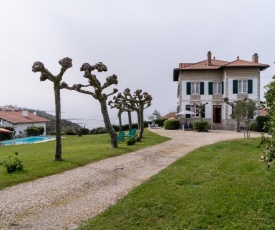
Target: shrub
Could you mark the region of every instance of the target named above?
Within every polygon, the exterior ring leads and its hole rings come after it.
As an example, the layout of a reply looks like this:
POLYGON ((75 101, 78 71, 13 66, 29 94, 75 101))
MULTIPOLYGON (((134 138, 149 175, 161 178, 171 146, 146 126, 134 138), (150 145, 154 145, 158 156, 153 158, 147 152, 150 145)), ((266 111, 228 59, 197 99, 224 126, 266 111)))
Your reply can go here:
POLYGON ((126 143, 128 146, 133 145, 137 142, 136 141, 135 136, 131 137, 129 137, 126 142, 126 143))
POLYGON ((167 119, 169 120, 165 120, 164 123, 164 129, 173 130, 179 129, 180 125, 180 123, 178 119, 167 119))
POLYGON ((206 132, 209 130, 207 130, 209 127, 209 123, 205 121, 197 121, 195 122, 194 123, 194 130, 198 131, 199 132, 206 132))
MULTIPOLYGON (((0 162, 0 166, 1 165, 6 168, 7 172, 10 173, 17 171, 19 171, 23 170, 23 165, 21 161, 16 157, 15 158, 13 162, 12 160, 12 156, 10 154, 8 157, 8 160, 3 160, 5 161, 0 162)), ((15 154, 17 157, 18 153, 16 151, 15 154)))
POLYGON ((73 129, 69 129, 65 131, 65 134, 68 135, 77 135, 76 131, 72 130, 73 129))
POLYGON ((36 136, 43 135, 44 133, 44 127, 42 126, 30 126, 32 127, 28 127, 26 130, 27 136, 36 136))
POLYGON ((257 128, 256 130, 260 132, 268 132, 268 129, 267 125, 265 128, 265 123, 267 123, 269 119, 269 117, 267 116, 257 116, 256 118, 257 124, 257 128))
POLYGON ((108 132, 105 127, 97 127, 99 128, 95 128, 90 131, 91 134, 101 134, 108 133, 108 132))
POLYGON ((164 126, 164 122, 168 119, 166 118, 160 118, 155 120, 155 124, 158 124, 158 126, 163 127, 164 126))
POLYGON ((250 126, 250 130, 253 131, 257 131, 257 124, 256 123, 252 123, 250 126))
POLYGON ((81 131, 83 135, 88 135, 90 133, 89 129, 88 129, 84 127, 85 128, 81 128, 81 131))

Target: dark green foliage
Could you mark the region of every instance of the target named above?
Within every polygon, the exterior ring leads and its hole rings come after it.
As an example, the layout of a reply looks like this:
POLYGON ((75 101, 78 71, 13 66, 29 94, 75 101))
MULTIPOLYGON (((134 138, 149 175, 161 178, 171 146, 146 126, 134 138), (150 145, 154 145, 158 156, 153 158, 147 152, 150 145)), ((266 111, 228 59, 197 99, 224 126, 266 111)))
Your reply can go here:
POLYGON ((95 128, 90 131, 91 134, 101 134, 108 133, 107 129, 104 127, 97 127, 99 128, 95 128))
MULTIPOLYGON (((50 130, 49 135, 56 135, 56 132, 54 130, 52 131, 51 132, 50 130)), ((65 132, 63 131, 62 130, 61 135, 65 135, 65 132)))
POLYGON ((180 125, 180 123, 178 119, 167 119, 169 120, 165 120, 164 123, 164 129, 173 130, 179 129, 180 125))
POLYGON ((71 129, 69 129, 65 131, 65 134, 68 135, 77 135, 77 132, 71 129))
MULTIPOLYGON (((6 140, 10 140, 12 137, 13 136, 9 133, 0 132, 0 141, 6 140)), ((2 128, 12 131, 14 131, 14 128, 12 127, 0 126, 0 128, 2 128)))
POLYGON ((253 131, 257 131, 257 124, 256 123, 252 123, 250 126, 250 130, 253 131))
POLYGON ((196 121, 198 122, 194 122, 194 130, 198 131, 199 132, 206 132, 209 130, 207 130, 209 127, 209 123, 205 121, 196 121))
POLYGON ((26 130, 27 136, 36 136, 43 135, 44 133, 44 127, 42 126, 30 126, 32 127, 28 127, 26 130))
POLYGON ((257 121, 257 125, 256 130, 260 132, 268 132, 268 126, 266 125, 269 120, 269 116, 257 116, 256 121, 257 121))
POLYGON ((83 135, 88 135, 90 133, 89 129, 88 129, 84 127, 85 128, 81 128, 81 131, 83 135))
MULTIPOLYGON (((166 118, 160 118, 155 120, 155 124, 158 124, 159 127, 163 127, 164 126, 164 122, 168 119, 166 118)), ((148 124, 147 125, 148 127, 148 124)))
POLYGON ((126 142, 128 146, 133 145, 136 143, 136 137, 134 136, 130 137, 129 137, 126 142))
MULTIPOLYGON (((13 162, 12 160, 12 156, 10 154, 8 157, 8 160, 3 160, 5 161, 0 162, 0 166, 3 165, 1 166, 5 167, 7 172, 10 173, 17 171, 19 171, 23 170, 23 165, 21 161, 16 157, 15 157, 13 162)), ((15 152, 15 155, 17 156, 18 154, 18 152, 15 152)))

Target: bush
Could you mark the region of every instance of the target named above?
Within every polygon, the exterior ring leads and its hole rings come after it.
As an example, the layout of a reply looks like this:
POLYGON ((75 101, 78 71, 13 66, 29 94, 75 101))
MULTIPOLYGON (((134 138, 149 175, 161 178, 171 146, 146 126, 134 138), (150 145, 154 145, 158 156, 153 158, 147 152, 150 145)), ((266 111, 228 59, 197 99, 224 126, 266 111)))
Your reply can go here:
POLYGON ((180 123, 178 119, 167 119, 169 120, 165 120, 164 123, 164 129, 173 130, 179 129, 180 125, 180 123))
POLYGON ((158 126, 163 127, 164 126, 164 122, 168 119, 166 118, 160 118, 155 120, 155 124, 158 124, 158 126))
MULTIPOLYGON (((19 171, 23 170, 23 165, 21 161, 16 157, 15 158, 14 161, 11 160, 12 156, 10 155, 9 154, 7 162, 6 160, 5 160, 1 162, 0 161, 0 165, 1 165, 6 168, 7 172, 10 173, 17 171, 19 171)), ((16 151, 15 154, 17 157, 18 153, 16 151)))
POLYGON ((99 128, 95 128, 90 131, 91 134, 101 134, 108 133, 107 129, 104 127, 97 127, 99 128))
POLYGON ((44 127, 42 126, 33 126, 29 127, 25 130, 27 134, 27 136, 36 136, 43 135, 44 133, 44 127))
POLYGON ((269 117, 267 116, 257 116, 256 118, 257 124, 257 128, 255 129, 259 132, 268 132, 268 127, 265 127, 264 129, 265 123, 269 121, 269 117))
POLYGON ((68 135, 77 135, 76 131, 72 130, 73 129, 69 129, 65 131, 65 134, 68 135))
POLYGON ((250 126, 250 130, 253 131, 257 131, 257 124, 256 123, 252 123, 250 126))
POLYGON ((126 142, 128 146, 133 145, 137 142, 136 141, 135 136, 131 137, 129 137, 126 142))
POLYGON ((207 132, 209 127, 210 126, 208 122, 204 121, 196 121, 198 122, 194 122, 194 128, 193 126, 194 130, 195 130, 199 132, 207 132))

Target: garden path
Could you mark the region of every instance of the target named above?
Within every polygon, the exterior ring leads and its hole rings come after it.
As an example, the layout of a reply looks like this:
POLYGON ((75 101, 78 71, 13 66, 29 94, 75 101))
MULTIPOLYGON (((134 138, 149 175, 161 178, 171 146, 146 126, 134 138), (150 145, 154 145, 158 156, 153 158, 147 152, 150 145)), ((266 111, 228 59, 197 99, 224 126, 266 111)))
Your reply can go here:
MULTIPOLYGON (((116 157, 107 159, 68 171, 60 174, 54 175, 14 186, 0 191, 0 229, 36 229, 74 229, 81 225, 87 220, 97 215, 122 198, 132 189, 189 152, 199 147, 224 140, 239 138, 243 138, 243 134, 230 131, 212 130, 208 133, 178 130, 166 130, 158 128, 149 130, 160 135, 172 138, 167 142, 116 157)), ((252 132, 250 137, 259 137, 261 134, 252 132)))

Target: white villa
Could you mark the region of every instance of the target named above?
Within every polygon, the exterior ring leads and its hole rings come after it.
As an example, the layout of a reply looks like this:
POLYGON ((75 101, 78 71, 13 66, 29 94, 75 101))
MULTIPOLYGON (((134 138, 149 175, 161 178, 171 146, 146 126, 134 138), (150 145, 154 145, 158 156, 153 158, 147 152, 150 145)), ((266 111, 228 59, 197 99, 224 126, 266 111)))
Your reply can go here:
MULTIPOLYGON (((203 116, 204 120, 208 121, 213 128, 233 129, 234 123, 230 116, 232 113, 232 107, 224 103, 223 102, 223 98, 227 98, 231 101, 235 101, 246 97, 254 101, 258 104, 260 103, 260 71, 263 71, 270 66, 266 64, 262 64, 258 62, 258 55, 256 52, 252 57, 252 61, 245 61, 238 58, 231 62, 219 60, 211 56, 210 50, 207 54, 207 59, 196 63, 180 63, 178 68, 174 69, 173 76, 173 81, 178 81, 178 97, 177 101, 178 107, 178 112, 186 110, 196 111, 194 104, 207 103, 203 116)), ((188 120, 198 120, 198 114, 188 120)))
POLYGON ((20 133, 24 133, 24 130, 32 126, 43 126, 44 128, 44 136, 46 133, 46 122, 50 120, 48 120, 42 117, 40 117, 34 114, 27 111, 7 110, 0 110, 0 126, 9 127, 13 127, 16 132, 15 134, 17 135, 20 133))

